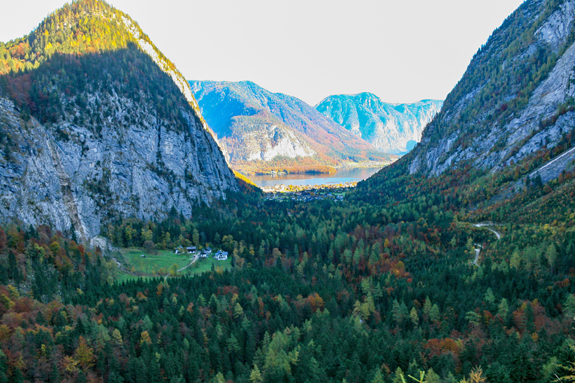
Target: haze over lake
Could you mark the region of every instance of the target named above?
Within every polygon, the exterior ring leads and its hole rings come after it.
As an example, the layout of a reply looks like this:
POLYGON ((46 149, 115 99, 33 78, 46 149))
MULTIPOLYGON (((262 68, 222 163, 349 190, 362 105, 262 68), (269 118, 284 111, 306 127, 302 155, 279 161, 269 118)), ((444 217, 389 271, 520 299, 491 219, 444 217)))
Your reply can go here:
POLYGON ((328 174, 289 174, 267 175, 254 175, 247 177, 260 187, 266 187, 273 186, 277 184, 281 184, 298 186, 311 185, 332 184, 336 184, 348 182, 356 182, 364 180, 381 170, 381 168, 371 168, 367 169, 363 168, 355 168, 351 169, 339 169, 336 173, 328 174))

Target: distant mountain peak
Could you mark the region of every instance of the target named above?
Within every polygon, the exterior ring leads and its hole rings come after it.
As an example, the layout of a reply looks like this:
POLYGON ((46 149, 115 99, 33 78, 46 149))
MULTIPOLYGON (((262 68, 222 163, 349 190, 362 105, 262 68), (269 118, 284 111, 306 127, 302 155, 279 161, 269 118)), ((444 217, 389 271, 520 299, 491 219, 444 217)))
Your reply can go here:
MULTIPOLYGON (((268 162, 276 161, 280 169, 302 169, 301 163, 298 159, 305 159, 306 169, 323 168, 340 164, 345 161, 358 162, 367 160, 388 161, 389 157, 383 153, 379 153, 367 142, 355 136, 299 99, 280 93, 272 93, 251 81, 229 82, 205 81, 191 81, 191 86, 201 106, 203 115, 217 134, 234 167, 244 170, 257 166, 250 163, 257 160, 268 162)), ((261 164, 266 169, 273 165, 261 164)))
POLYGON ((399 154, 403 154, 411 150, 414 146, 413 142, 419 142, 424 128, 441 109, 442 101, 430 100, 424 100, 409 104, 395 104, 383 102, 377 95, 367 92, 357 94, 329 96, 317 105, 316 109, 325 115, 363 139, 371 143, 378 149, 384 152, 399 154))

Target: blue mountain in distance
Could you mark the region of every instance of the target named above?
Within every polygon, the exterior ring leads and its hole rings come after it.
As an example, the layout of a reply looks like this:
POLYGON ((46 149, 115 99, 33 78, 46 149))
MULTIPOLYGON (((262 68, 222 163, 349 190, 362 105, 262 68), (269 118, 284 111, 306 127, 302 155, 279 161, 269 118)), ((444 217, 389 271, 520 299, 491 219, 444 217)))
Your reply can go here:
POLYGON ((359 166, 374 162, 381 164, 389 163, 396 157, 378 151, 369 143, 346 129, 301 100, 281 93, 272 93, 250 81, 234 82, 200 81, 190 81, 191 88, 199 104, 205 120, 217 135, 219 142, 232 167, 245 173, 254 173, 284 170, 292 172, 330 171, 339 166, 359 166))
POLYGON ((377 149, 383 152, 397 154, 404 154, 410 151, 421 140, 422 132, 425 127, 441 109, 444 101, 432 100, 424 100, 409 104, 394 104, 382 102, 377 96, 371 93, 362 93, 353 95, 334 95, 326 98, 315 107, 318 111, 363 139, 369 142, 377 149))

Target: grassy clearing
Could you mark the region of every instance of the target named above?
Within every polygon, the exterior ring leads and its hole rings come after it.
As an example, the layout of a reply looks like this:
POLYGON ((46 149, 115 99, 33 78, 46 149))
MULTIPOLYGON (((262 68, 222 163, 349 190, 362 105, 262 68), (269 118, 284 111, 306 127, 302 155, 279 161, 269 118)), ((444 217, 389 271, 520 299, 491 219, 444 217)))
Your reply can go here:
MULTIPOLYGON (((173 252, 165 250, 160 250, 155 254, 147 254, 144 250, 136 248, 122 248, 120 251, 121 257, 117 257, 123 261, 125 268, 135 273, 149 275, 142 277, 128 274, 118 269, 115 276, 116 282, 120 283, 141 278, 148 279, 165 276, 170 274, 170 267, 176 263, 178 270, 188 265, 193 257, 191 254, 174 254, 173 252), (145 258, 140 256, 145 253, 145 258)), ((191 266, 177 273, 178 276, 193 275, 211 271, 213 266, 215 270, 226 270, 231 269, 231 258, 225 261, 218 261, 208 256, 208 258, 200 258, 191 266)))
POLYGON ((165 275, 169 273, 169 268, 176 263, 178 269, 190 264, 190 259, 194 257, 189 254, 174 254, 173 252, 165 250, 158 250, 156 254, 147 254, 143 250, 135 248, 125 248, 119 250, 127 264, 127 269, 137 273, 141 273, 149 275, 155 274, 160 275, 165 275), (144 259, 140 256, 145 253, 144 259))

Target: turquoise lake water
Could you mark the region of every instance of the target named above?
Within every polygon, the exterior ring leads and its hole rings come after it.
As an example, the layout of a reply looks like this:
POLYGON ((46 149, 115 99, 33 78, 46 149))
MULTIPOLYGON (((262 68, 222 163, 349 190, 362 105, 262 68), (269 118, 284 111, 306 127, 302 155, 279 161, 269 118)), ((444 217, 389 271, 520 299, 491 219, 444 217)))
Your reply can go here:
POLYGON ((356 168, 352 169, 342 169, 332 174, 290 174, 268 175, 254 175, 247 177, 260 187, 266 187, 273 186, 277 184, 282 184, 298 186, 309 185, 332 184, 336 184, 348 182, 361 181, 366 179, 378 172, 381 168, 375 168, 365 169, 356 168))

